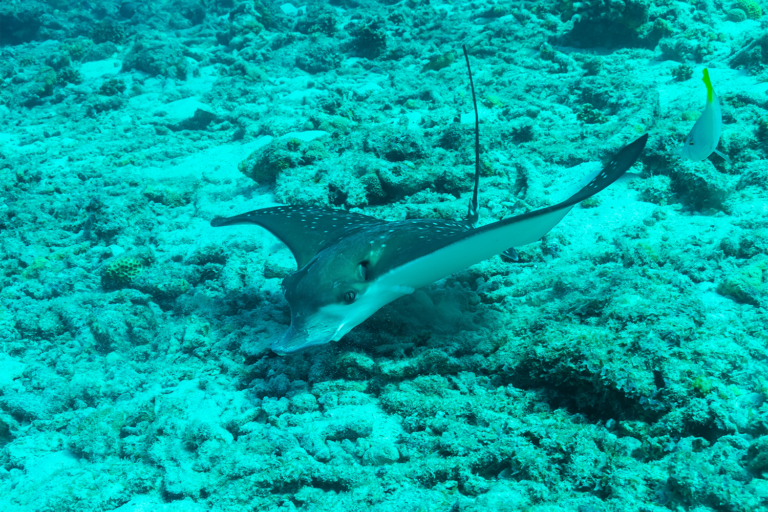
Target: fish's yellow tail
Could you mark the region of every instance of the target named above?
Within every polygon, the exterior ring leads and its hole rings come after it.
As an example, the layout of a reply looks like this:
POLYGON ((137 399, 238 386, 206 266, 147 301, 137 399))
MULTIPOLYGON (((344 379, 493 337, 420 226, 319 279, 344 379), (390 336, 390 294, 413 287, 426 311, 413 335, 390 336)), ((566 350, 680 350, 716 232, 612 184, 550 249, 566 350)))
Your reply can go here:
POLYGON ((712 103, 714 98, 714 90, 712 86, 707 68, 703 68, 703 81, 706 86, 707 90, 707 99, 708 103, 712 103))

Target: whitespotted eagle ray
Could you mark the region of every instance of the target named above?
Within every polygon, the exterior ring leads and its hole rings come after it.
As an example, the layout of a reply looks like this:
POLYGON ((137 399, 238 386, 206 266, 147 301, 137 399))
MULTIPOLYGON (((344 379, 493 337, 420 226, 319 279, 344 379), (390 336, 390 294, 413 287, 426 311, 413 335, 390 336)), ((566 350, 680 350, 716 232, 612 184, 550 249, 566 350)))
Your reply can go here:
POLYGON ((310 206, 283 206, 264 208, 228 218, 213 218, 210 226, 217 227, 249 223, 263 227, 283 242, 293 254, 298 270, 283 280, 282 287, 291 311, 291 326, 283 337, 271 345, 272 350, 283 355, 332 341, 337 341, 383 306, 420 288, 509 249, 538 241, 564 218, 573 206, 603 190, 622 176, 637 160, 647 141, 647 133, 620 150, 580 191, 558 204, 478 227, 479 129, 475 94, 470 70, 469 76, 475 110, 475 187, 466 220, 411 219, 400 221, 387 221, 338 209, 310 206))

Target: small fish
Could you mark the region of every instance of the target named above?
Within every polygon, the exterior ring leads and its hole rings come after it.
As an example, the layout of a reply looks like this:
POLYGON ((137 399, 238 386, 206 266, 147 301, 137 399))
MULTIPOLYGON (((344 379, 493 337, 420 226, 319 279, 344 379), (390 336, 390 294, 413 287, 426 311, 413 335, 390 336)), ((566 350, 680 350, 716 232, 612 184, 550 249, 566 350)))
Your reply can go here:
POLYGON ((728 156, 716 149, 720 138, 722 126, 722 115, 719 101, 712 86, 707 68, 703 68, 703 81, 707 89, 707 101, 704 111, 694 125, 686 139, 684 145, 680 150, 680 156, 693 161, 701 161, 706 159, 714 152, 728 162, 732 163, 728 156))
POLYGON ((139 9, 140 5, 135 2, 123 2, 119 7, 117 12, 124 18, 129 19, 133 17, 139 9))

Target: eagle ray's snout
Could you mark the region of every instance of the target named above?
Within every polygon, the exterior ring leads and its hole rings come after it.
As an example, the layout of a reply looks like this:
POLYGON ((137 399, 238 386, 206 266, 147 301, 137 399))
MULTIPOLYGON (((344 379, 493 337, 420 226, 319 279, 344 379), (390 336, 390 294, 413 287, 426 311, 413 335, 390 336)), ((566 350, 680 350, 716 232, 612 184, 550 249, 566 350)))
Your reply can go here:
POLYGON ((326 344, 333 340, 336 333, 341 327, 339 319, 327 317, 318 313, 306 319, 298 319, 292 310, 291 319, 291 324, 289 328, 280 340, 276 341, 270 348, 279 355, 287 355, 317 345, 326 344))

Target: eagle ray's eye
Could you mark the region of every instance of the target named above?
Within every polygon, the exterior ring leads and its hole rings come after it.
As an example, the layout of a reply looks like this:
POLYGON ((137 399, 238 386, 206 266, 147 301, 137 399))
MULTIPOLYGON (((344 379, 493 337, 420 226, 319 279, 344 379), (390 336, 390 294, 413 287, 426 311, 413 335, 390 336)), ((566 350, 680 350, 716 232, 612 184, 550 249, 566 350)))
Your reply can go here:
POLYGON ((347 304, 351 304, 355 299, 357 294, 353 291, 347 291, 344 296, 344 300, 347 304))

